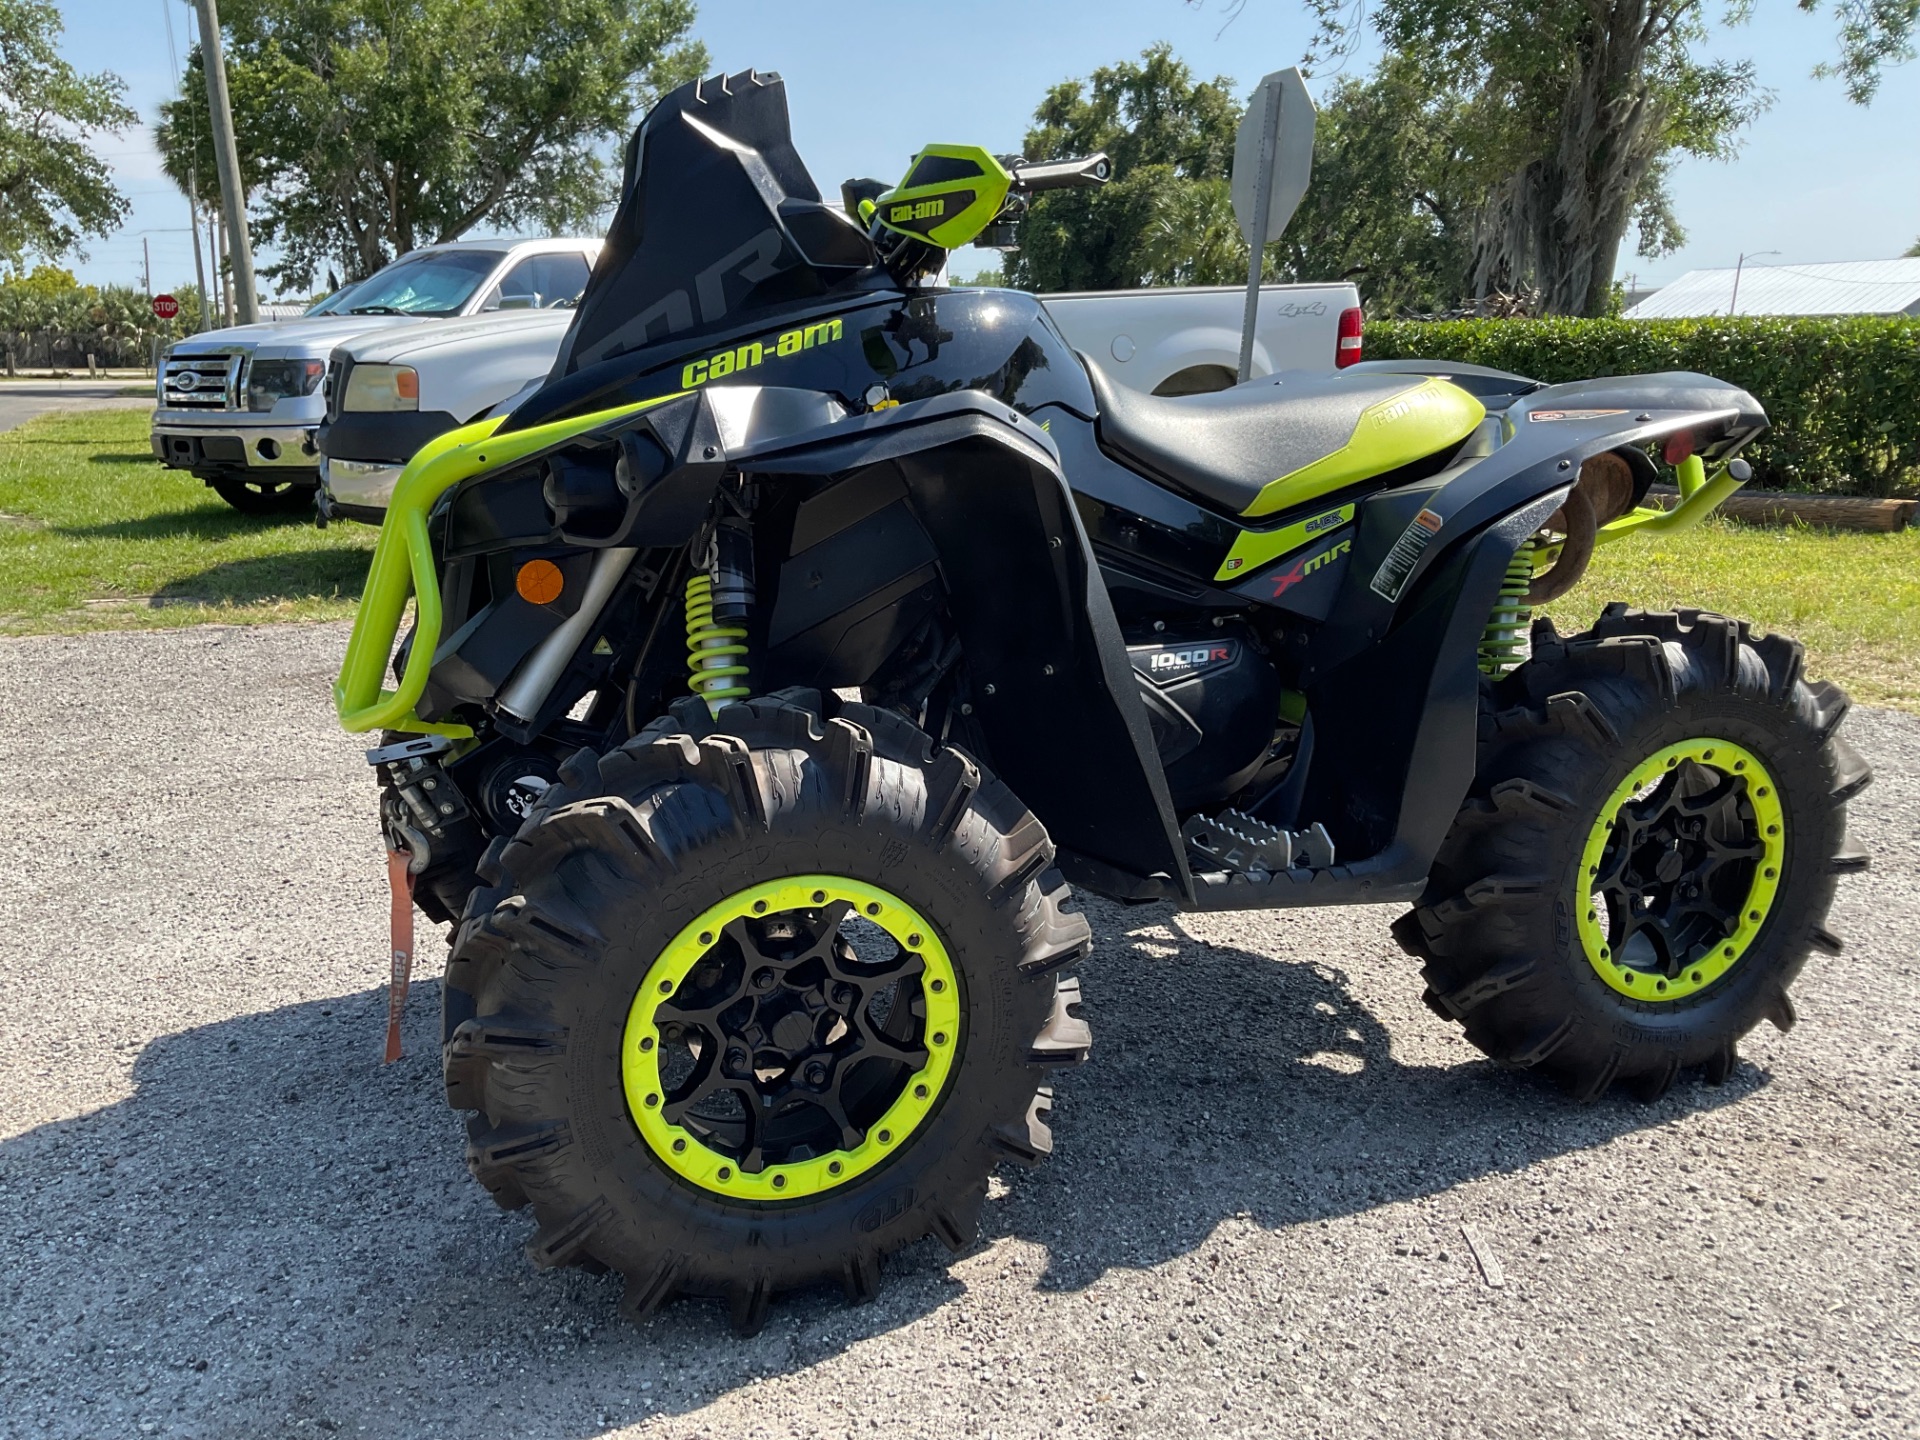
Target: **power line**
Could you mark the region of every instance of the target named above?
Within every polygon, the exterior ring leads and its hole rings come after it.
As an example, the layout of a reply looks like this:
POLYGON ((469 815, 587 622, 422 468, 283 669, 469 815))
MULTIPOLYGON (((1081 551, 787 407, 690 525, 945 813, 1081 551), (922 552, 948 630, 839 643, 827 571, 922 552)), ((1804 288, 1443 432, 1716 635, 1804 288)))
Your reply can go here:
MULTIPOLYGON (((1920 282, 1920 273, 1911 279, 1887 281, 1850 278, 1781 265, 1783 266, 1758 266, 1746 267, 1758 273, 1780 273, 1836 285, 1880 287, 1910 289, 1920 282)), ((1863 261, 1859 262, 1831 262, 1835 264, 1883 264, 1887 261, 1863 261)))

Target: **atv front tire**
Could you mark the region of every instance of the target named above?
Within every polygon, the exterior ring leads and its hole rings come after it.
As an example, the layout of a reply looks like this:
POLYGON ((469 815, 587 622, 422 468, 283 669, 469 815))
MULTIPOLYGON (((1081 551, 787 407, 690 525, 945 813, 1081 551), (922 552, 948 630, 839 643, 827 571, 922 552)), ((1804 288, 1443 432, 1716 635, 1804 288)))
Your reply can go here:
POLYGON ((889 712, 848 704, 826 720, 812 691, 723 708, 716 720, 694 699, 603 758, 581 751, 516 836, 490 847, 448 965, 444 1065, 449 1104, 470 1111, 469 1168, 505 1207, 530 1203, 540 1226, 528 1249, 535 1263, 604 1265, 626 1275, 628 1314, 640 1319, 677 1293, 725 1297, 743 1334, 759 1329, 774 1293, 837 1279, 855 1301, 874 1293, 881 1257, 930 1233, 957 1252, 973 1241, 990 1171, 1003 1158, 1034 1164, 1050 1151, 1048 1070, 1084 1059, 1091 1035, 1071 1010, 1079 985, 1056 974, 1091 948, 1086 919, 1062 910, 1069 897, 1044 828, 997 779, 889 712))
POLYGON ((1801 646, 1781 636, 1754 637, 1746 624, 1701 612, 1645 613, 1611 605, 1589 632, 1562 641, 1547 620, 1535 623, 1532 658, 1494 687, 1491 712, 1483 714, 1476 781, 1444 844, 1419 905, 1393 927, 1402 948, 1424 961, 1427 1003, 1497 1062, 1540 1070, 1581 1100, 1594 1101, 1618 1080, 1644 1100, 1659 1097, 1682 1071, 1697 1068, 1717 1084, 1735 1067, 1737 1041, 1764 1017, 1785 1032, 1796 1018, 1789 992, 1811 949, 1834 955, 1842 948, 1825 924, 1837 874, 1866 867, 1845 840, 1844 803, 1870 781, 1870 770, 1835 732, 1849 703, 1835 686, 1803 680, 1801 646))

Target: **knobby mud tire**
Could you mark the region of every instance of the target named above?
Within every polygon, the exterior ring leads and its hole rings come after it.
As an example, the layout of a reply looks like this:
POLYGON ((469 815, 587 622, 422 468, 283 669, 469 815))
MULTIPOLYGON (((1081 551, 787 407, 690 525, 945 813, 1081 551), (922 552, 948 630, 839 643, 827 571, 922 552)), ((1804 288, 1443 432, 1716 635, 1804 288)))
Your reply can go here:
POLYGON ((581 751, 516 835, 491 844, 455 940, 445 988, 444 1070, 449 1104, 470 1112, 468 1167, 504 1208, 531 1205, 539 1227, 527 1250, 537 1265, 610 1267, 627 1277, 626 1313, 641 1320, 677 1294, 726 1298, 736 1330, 757 1331, 775 1293, 836 1280, 853 1302, 873 1296, 882 1257, 931 1233, 956 1254, 974 1241, 990 1171, 1003 1159, 1034 1165, 1051 1152, 1049 1072, 1084 1060, 1092 1037, 1073 1009, 1080 986, 1059 973, 1090 951, 1091 931, 1071 900, 1043 826, 1000 781, 890 712, 847 703, 825 719, 816 692, 791 691, 709 712, 692 699, 605 757, 581 751), (628 1112, 619 1063, 623 1029, 639 983, 668 940, 711 904, 774 876, 829 872, 888 887, 942 931, 964 993, 963 1051, 935 1112, 884 1165, 813 1198, 759 1205, 708 1192, 674 1176, 648 1148, 628 1112))
POLYGON ((1532 657, 1494 687, 1481 720, 1476 781, 1444 844, 1418 906, 1394 924, 1402 948, 1423 962, 1428 1006, 1463 1025, 1468 1040, 1499 1063, 1540 1071, 1583 1102, 1597 1099, 1618 1081, 1644 1101, 1661 1096, 1682 1072, 1698 1069, 1716 1085, 1736 1067, 1738 1040, 1765 1018, 1785 1032, 1796 1020, 1789 990, 1811 951, 1838 955, 1842 945, 1825 924, 1837 877, 1868 863, 1845 839, 1845 802, 1869 783, 1870 769, 1836 732, 1849 703, 1837 686, 1803 679, 1801 645, 1782 636, 1755 637, 1746 623, 1694 610, 1649 614, 1614 603, 1588 632, 1562 640, 1547 620, 1535 622, 1532 657), (1754 752, 1775 779, 1786 814, 1787 847, 1779 889, 1758 933, 1725 976, 1682 1000, 1642 1002, 1605 984, 1585 955, 1571 907, 1585 904, 1581 853, 1602 805, 1634 767, 1665 746, 1706 736, 1723 738, 1754 752))

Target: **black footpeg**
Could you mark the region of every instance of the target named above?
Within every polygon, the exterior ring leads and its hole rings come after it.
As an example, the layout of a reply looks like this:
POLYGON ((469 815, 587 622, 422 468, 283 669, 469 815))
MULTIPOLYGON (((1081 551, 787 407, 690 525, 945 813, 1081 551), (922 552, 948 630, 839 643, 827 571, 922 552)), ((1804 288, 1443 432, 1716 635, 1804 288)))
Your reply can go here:
POLYGON ((1335 847, 1325 827, 1317 822, 1302 831, 1290 831, 1277 828, 1230 808, 1215 817, 1193 816, 1183 826, 1182 835, 1197 861, 1196 868, 1219 869, 1259 883, 1280 872, 1302 869, 1324 869, 1335 864, 1335 847))

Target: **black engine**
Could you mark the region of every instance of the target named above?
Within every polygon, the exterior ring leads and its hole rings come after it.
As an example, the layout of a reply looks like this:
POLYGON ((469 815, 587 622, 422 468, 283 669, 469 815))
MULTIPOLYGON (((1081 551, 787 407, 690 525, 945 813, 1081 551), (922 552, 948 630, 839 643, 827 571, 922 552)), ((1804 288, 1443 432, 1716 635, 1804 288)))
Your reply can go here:
POLYGON ((1283 684, 1244 622, 1229 619, 1226 623, 1171 627, 1146 643, 1129 643, 1128 651, 1176 809, 1184 813, 1223 801, 1246 785, 1267 759, 1274 737, 1283 684))

